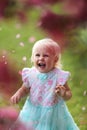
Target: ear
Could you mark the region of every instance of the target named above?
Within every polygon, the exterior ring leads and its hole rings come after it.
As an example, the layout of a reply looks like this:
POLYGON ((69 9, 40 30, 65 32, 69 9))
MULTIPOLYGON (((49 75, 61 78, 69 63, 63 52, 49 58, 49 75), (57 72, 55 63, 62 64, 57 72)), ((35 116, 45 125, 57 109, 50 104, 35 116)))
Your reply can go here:
POLYGON ((55 64, 57 62, 59 58, 57 57, 59 56, 55 56, 55 64))

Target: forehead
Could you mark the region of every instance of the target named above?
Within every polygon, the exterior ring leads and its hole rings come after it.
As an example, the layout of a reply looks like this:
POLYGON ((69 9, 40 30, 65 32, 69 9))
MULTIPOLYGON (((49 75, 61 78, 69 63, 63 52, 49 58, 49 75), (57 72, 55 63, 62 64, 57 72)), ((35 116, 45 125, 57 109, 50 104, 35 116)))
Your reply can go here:
POLYGON ((53 53, 51 48, 47 46, 41 45, 37 46, 35 46, 33 50, 34 53, 48 53, 52 54, 53 53))

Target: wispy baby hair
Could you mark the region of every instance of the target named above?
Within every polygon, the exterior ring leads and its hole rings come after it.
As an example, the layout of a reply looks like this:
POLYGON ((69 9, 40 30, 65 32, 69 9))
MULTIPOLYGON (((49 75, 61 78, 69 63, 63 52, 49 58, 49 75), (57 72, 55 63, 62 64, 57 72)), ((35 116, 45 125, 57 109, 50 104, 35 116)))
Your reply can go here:
POLYGON ((43 48, 44 49, 49 49, 52 55, 59 57, 58 58, 58 60, 55 66, 60 68, 61 67, 60 58, 61 60, 61 55, 60 46, 57 44, 59 43, 57 43, 53 40, 49 38, 46 38, 42 39, 38 41, 37 40, 32 49, 31 63, 32 61, 33 63, 33 59, 36 48, 40 47, 41 45, 43 48))

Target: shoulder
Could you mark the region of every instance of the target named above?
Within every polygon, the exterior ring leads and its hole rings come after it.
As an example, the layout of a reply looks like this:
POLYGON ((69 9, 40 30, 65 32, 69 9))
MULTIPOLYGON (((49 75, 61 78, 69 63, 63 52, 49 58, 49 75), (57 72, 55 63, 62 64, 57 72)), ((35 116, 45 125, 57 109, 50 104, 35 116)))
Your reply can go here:
POLYGON ((30 68, 27 67, 22 69, 22 73, 28 73, 36 70, 35 69, 34 67, 30 68))
POLYGON ((57 68, 56 67, 56 72, 60 75, 66 75, 70 76, 72 74, 68 71, 64 70, 57 68))
POLYGON ((25 84, 25 86, 29 86, 30 82, 32 78, 35 74, 35 68, 33 67, 31 68, 23 68, 22 71, 22 80, 25 84))
POLYGON ((60 69, 60 74, 70 76, 71 74, 69 71, 61 70, 60 69))
POLYGON ((71 75, 72 74, 68 71, 63 70, 61 69, 57 69, 58 75, 58 80, 59 84, 63 85, 64 84, 66 83, 71 75))
POLYGON ((34 67, 30 68, 26 67, 27 68, 23 68, 22 71, 22 77, 29 76, 31 73, 35 73, 35 68, 34 67))

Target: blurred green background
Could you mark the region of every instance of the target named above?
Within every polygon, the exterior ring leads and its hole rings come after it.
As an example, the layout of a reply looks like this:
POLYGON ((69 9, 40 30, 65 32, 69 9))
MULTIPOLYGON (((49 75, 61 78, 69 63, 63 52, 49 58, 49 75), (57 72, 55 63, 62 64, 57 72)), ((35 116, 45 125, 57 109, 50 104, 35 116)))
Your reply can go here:
MULTIPOLYGON (((37 26, 37 21, 39 14, 40 13, 38 9, 34 9, 28 12, 27 13, 27 22, 23 23, 18 18, 14 17, 5 19, 1 19, 0 24, 0 50, 1 64, 3 60, 6 66, 7 64, 10 69, 8 70, 12 72, 11 76, 15 74, 16 74, 17 78, 19 79, 15 81, 15 85, 13 85, 14 82, 8 84, 2 85, 2 79, 0 82, 0 92, 1 90, 0 97, 0 106, 7 106, 9 105, 8 101, 10 97, 20 86, 21 84, 21 79, 20 72, 23 67, 31 67, 31 60, 30 62, 32 46, 35 42, 36 41, 45 37, 52 37, 49 34, 44 31, 37 26), (5 90, 5 88, 9 90, 10 88, 10 91, 5 90)), ((62 59, 63 69, 67 70, 71 72, 71 77, 69 83, 69 85, 71 89, 73 94, 72 99, 66 102, 72 115, 75 120, 75 121, 81 130, 86 130, 87 128, 87 29, 85 28, 79 28, 77 32, 79 34, 75 33, 72 37, 70 33, 68 37, 68 45, 65 45, 62 50, 62 59)), ((25 100, 24 98, 18 105, 19 105, 19 109, 21 109, 25 100)), ((56 5, 54 9, 54 6, 53 8, 56 12, 56 5)))

